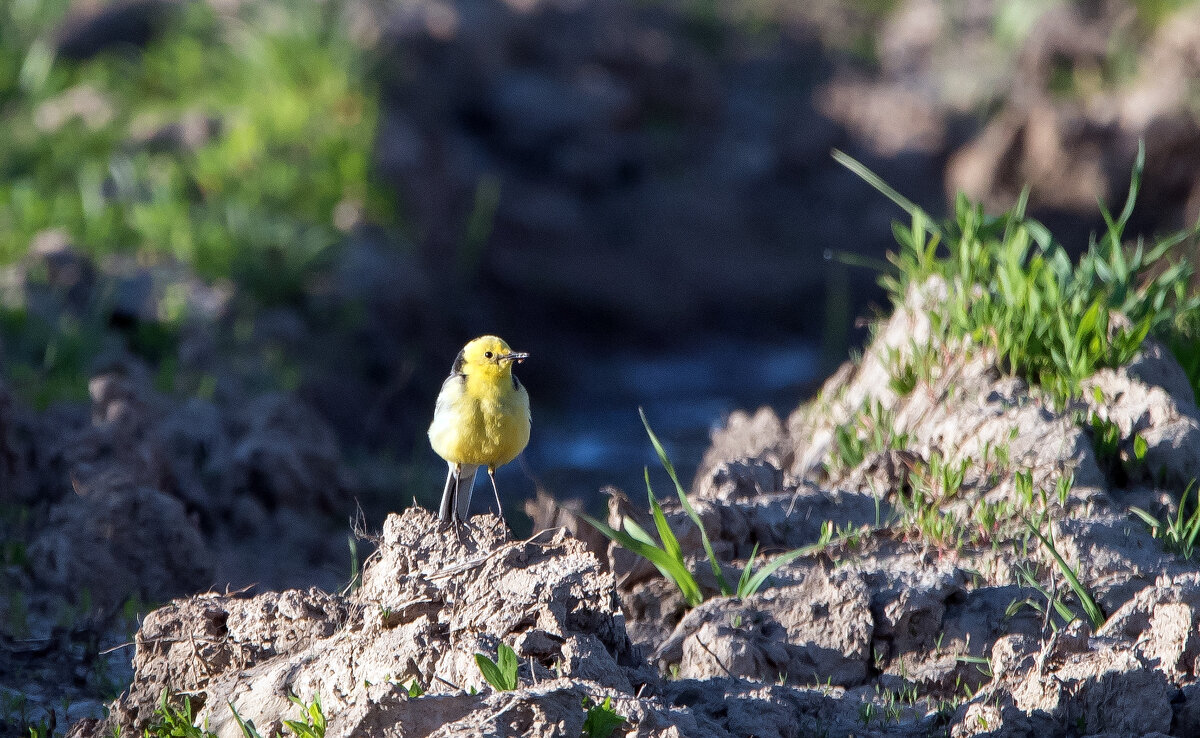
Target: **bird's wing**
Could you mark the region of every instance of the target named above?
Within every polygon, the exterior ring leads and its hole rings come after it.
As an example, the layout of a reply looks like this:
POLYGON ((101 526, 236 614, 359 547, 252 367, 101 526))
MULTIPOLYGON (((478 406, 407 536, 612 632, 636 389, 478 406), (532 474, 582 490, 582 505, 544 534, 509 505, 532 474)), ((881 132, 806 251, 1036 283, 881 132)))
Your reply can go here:
POLYGON ((440 412, 447 410, 455 403, 465 390, 466 385, 465 380, 465 375, 461 374, 451 374, 444 381, 436 401, 435 408, 435 415, 440 412))

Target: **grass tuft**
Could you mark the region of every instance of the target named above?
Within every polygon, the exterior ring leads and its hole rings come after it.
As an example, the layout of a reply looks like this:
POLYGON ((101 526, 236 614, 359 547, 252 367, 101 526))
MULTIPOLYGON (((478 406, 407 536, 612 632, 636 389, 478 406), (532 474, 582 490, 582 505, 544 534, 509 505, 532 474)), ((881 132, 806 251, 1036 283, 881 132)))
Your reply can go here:
POLYGON ((1052 533, 1044 534, 1030 521, 1026 519, 1026 525, 1031 533, 1044 545, 1054 559, 1072 591, 1077 597, 1089 620, 1094 631, 1099 629, 1107 619, 1106 615, 1079 578, 1075 570, 1066 562, 1057 549, 1053 541, 1052 533))
POLYGON ((118 48, 81 61, 53 57, 41 30, 53 26, 67 5, 61 2, 11 4, 0 12, 0 23, 25 72, 34 60, 38 74, 12 74, 0 57, 0 119, 6 132, 0 152, 0 263, 23 256, 34 234, 49 228, 62 228, 74 243, 90 254, 133 252, 146 258, 167 254, 193 266, 204 278, 233 278, 267 301, 292 300, 338 238, 351 210, 360 210, 383 221, 390 219, 388 199, 370 180, 370 149, 378 111, 366 81, 367 55, 349 39, 339 4, 276 0, 221 14, 205 3, 185 4, 169 19, 167 30, 137 55, 118 48), (72 108, 66 101, 88 98, 92 111, 47 124, 48 111, 72 108), (190 120, 197 133, 185 142, 167 143, 169 126, 190 120), (34 18, 15 6, 37 6, 34 18))
MULTIPOLYGON (((1075 262, 1042 224, 1026 216, 1027 191, 1012 210, 994 218, 959 194, 953 217, 940 224, 856 161, 839 151, 833 156, 906 211, 912 223, 893 227, 900 249, 888 257, 896 269, 879 280, 896 306, 903 304, 911 288, 920 287, 936 276, 948 286, 948 298, 931 316, 935 337, 944 343, 964 338, 994 351, 999 366, 1041 387, 1060 403, 1080 395, 1081 382, 1100 368, 1127 364, 1148 335, 1157 335, 1178 351, 1194 386, 1200 386, 1200 358, 1192 342, 1200 333, 1200 297, 1189 290, 1195 267, 1177 252, 1182 242, 1195 239, 1196 230, 1174 234, 1147 246, 1140 237, 1130 248, 1122 240, 1136 201, 1144 165, 1144 146, 1139 148, 1125 205, 1115 218, 1101 202, 1100 208, 1107 227, 1075 262)), ((895 377, 897 389, 909 389, 915 379, 906 370, 895 377)))
MULTIPOLYGON (((681 547, 651 486, 648 469, 644 473, 650 510, 658 537, 658 541, 627 515, 622 520, 622 530, 615 529, 604 522, 585 514, 579 516, 611 540, 649 561, 670 581, 679 589, 689 607, 695 607, 704 601, 704 593, 690 569, 681 547)), ((756 543, 736 586, 731 588, 724 576, 701 518, 692 506, 685 493, 666 451, 648 423, 643 410, 639 407, 639 413, 652 444, 664 468, 674 484, 676 492, 684 511, 700 532, 703 546, 709 561, 721 595, 742 598, 755 594, 778 569, 797 558, 823 549, 831 540, 825 536, 815 544, 783 553, 758 571, 752 570, 759 550, 756 543)))
POLYGON ((1197 552, 1196 542, 1200 532, 1200 489, 1198 489, 1194 500, 1190 506, 1191 513, 1184 512, 1189 508, 1188 501, 1189 494, 1196 485, 1196 480, 1192 480, 1184 491, 1174 518, 1167 516, 1162 522, 1142 508, 1135 506, 1130 507, 1130 512, 1148 525, 1153 537, 1162 541, 1167 550, 1173 552, 1187 560, 1191 560, 1197 552))
POLYGON ((171 705, 168 691, 165 687, 160 696, 159 703, 155 710, 155 721, 143 731, 146 738, 216 738, 216 734, 194 725, 193 709, 190 698, 185 695, 181 706, 171 705))

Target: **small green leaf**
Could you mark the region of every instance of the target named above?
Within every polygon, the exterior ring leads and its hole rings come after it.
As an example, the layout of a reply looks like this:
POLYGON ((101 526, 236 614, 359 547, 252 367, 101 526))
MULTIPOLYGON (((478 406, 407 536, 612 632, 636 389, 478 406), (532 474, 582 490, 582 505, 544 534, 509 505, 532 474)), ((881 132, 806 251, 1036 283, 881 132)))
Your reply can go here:
POLYGON ((627 720, 613 709, 611 697, 606 697, 602 704, 594 704, 589 707, 587 698, 584 702, 584 707, 587 711, 583 727, 583 734, 589 738, 607 738, 627 720))
POLYGON ((502 643, 498 647, 498 659, 497 664, 505 680, 504 683, 505 690, 511 690, 516 689, 519 683, 518 674, 519 663, 514 650, 506 644, 502 643))
POLYGON ((517 688, 519 683, 518 672, 518 662, 514 651, 507 644, 500 643, 497 648, 497 661, 493 661, 482 653, 475 653, 475 660, 481 672, 488 684, 498 691, 511 691, 517 688))
POLYGON ((671 557, 682 562, 683 558, 682 551, 677 539, 665 517, 663 510, 654 495, 650 487, 648 475, 648 470, 645 470, 649 504, 654 522, 661 541, 663 550, 671 557))
POLYGON ((475 653, 475 659, 478 667, 486 682, 495 689, 502 691, 503 677, 497 664, 484 654, 480 653, 475 653))

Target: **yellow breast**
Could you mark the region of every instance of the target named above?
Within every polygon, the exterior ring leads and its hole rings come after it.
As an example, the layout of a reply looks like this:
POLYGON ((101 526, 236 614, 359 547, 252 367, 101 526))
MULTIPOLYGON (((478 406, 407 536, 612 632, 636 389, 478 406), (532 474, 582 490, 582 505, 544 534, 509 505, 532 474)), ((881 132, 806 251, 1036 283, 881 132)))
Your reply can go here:
POLYGON ((429 434, 432 447, 446 461, 457 464, 472 464, 495 468, 510 462, 518 456, 528 443, 531 426, 528 393, 508 377, 501 382, 452 375, 445 383, 439 396, 429 434))

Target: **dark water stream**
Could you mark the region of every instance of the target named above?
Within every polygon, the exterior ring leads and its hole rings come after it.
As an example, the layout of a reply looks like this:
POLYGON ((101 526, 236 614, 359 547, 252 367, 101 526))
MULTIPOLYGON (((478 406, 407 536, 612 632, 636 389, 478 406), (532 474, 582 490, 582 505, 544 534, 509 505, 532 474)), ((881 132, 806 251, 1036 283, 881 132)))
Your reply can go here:
MULTIPOLYGON (((539 484, 558 499, 581 498, 595 511, 602 509, 601 487, 612 484, 638 499, 646 493, 642 469, 649 466, 655 490, 660 498, 672 491, 639 419, 638 408, 642 406, 654 431, 662 441, 685 487, 689 486, 698 463, 709 444, 709 434, 735 409, 753 410, 769 404, 784 416, 812 392, 819 377, 819 349, 813 341, 765 342, 723 337, 683 351, 650 355, 631 351, 610 353, 579 368, 561 407, 535 407, 534 431, 522 461, 501 469, 497 475, 506 508, 516 508, 539 484)), ((490 501, 490 491, 478 486, 476 496, 490 501)))

